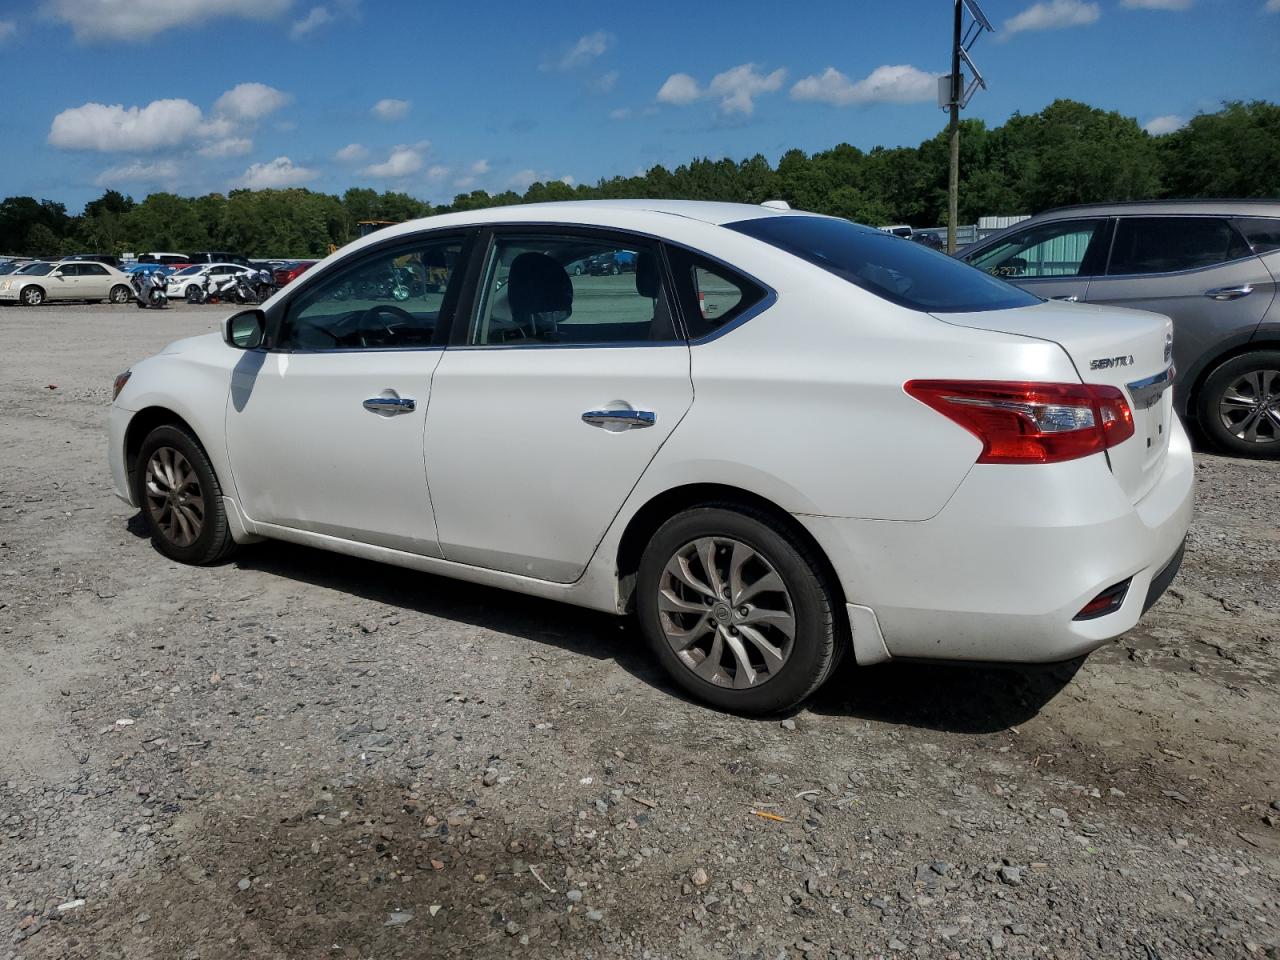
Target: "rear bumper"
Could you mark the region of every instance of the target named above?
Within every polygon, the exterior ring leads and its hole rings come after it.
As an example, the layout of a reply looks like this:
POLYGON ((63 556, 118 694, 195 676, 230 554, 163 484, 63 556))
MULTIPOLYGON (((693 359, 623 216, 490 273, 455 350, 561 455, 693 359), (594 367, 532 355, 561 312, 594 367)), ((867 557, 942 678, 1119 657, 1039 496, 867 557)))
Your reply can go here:
POLYGON ((977 465, 938 516, 923 522, 880 521, 799 516, 825 550, 842 583, 847 601, 873 610, 889 654, 894 657, 1034 663, 1078 658, 1132 627, 1175 577, 1192 511, 1193 463, 1187 436, 1179 423, 1173 428, 1164 472, 1158 484, 1136 504, 1130 503, 1100 455, 1066 463, 1037 466, 977 465), (1123 603, 1113 613, 1087 620, 1074 620, 1084 605, 1109 586, 1129 580, 1123 603))

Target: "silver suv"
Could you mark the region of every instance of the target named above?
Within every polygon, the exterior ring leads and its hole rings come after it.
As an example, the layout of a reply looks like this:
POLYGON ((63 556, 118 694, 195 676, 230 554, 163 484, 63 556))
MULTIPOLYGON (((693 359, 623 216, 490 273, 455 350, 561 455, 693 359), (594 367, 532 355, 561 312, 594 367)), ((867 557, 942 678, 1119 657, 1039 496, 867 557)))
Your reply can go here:
POLYGON ((1043 298, 1134 307, 1168 315, 1175 323, 1173 354, 1179 385, 1174 396, 1178 411, 1221 451, 1280 459, 1280 299, 1276 296, 1280 270, 1280 201, 1167 201, 1084 205, 1051 210, 978 242, 958 256, 1043 298))

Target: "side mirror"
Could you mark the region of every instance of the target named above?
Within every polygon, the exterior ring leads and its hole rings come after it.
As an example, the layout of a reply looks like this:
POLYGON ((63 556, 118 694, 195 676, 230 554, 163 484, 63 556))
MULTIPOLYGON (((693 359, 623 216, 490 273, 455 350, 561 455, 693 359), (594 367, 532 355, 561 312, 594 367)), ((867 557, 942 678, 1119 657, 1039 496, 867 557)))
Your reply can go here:
POLYGON ((222 321, 222 334, 225 342, 236 349, 247 350, 257 349, 262 346, 266 330, 266 317, 261 309, 251 309, 232 315, 222 321))

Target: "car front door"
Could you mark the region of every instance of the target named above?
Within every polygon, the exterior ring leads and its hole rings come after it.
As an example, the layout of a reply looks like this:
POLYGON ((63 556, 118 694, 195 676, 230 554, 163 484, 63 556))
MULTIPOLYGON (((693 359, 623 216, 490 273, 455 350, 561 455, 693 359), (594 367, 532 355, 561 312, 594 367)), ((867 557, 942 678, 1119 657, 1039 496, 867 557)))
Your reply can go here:
POLYGON ((62 264, 54 268, 49 274, 48 293, 49 299, 59 299, 64 300, 80 298, 80 269, 78 264, 62 264))
POLYGON ((656 242, 606 232, 565 228, 503 229, 488 239, 470 322, 455 324, 454 338, 435 373, 426 437, 427 471, 445 559, 564 584, 578 578, 631 490, 693 402, 689 348, 676 325, 663 256, 656 242), (574 275, 573 263, 625 250, 636 254, 636 273, 574 275))
POLYGON ((971 264, 1017 285, 1042 298, 1074 301, 1086 299, 1092 275, 1101 271, 1110 234, 1110 223, 1106 217, 1061 220, 1041 223, 1011 233, 962 257, 971 264))
POLYGON ((430 556, 440 556, 424 461, 423 437, 432 377, 444 349, 444 327, 457 302, 468 237, 455 234, 420 237, 369 252, 297 291, 296 295, 272 308, 267 349, 247 352, 233 374, 227 413, 227 440, 236 492, 247 515, 255 521, 430 556), (439 265, 437 285, 414 284, 400 297, 385 281, 401 263, 426 261, 439 265))
POLYGON ((1118 221, 1106 275, 1093 279, 1086 298, 1091 302, 1143 309, 1167 315, 1174 320, 1174 363, 1181 371, 1190 372, 1199 360, 1228 338, 1247 340, 1258 326, 1276 294, 1275 280, 1241 235, 1224 217, 1122 217, 1118 221))

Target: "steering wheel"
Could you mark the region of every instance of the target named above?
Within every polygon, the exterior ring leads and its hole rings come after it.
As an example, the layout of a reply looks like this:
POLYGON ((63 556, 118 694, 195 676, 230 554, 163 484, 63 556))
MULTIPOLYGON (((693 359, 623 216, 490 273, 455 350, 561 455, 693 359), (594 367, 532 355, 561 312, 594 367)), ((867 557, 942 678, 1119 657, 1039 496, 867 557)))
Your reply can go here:
MULTIPOLYGON (((412 325, 416 323, 417 319, 407 311, 392 304, 381 303, 375 305, 367 310, 361 315, 359 323, 361 331, 359 335, 361 346, 368 346, 365 340, 364 329, 371 324, 379 314, 386 314, 405 323, 412 325)), ((388 335, 394 334, 391 327, 385 325, 388 335)))

